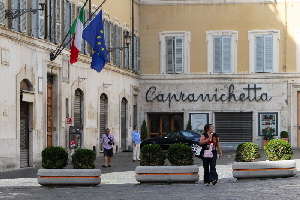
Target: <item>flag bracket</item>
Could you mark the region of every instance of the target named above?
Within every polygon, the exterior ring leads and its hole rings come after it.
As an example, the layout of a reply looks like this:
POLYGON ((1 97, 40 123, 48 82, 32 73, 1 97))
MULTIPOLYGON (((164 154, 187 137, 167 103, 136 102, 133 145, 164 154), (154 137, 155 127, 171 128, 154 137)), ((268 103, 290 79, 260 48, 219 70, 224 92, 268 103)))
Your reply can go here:
POLYGON ((15 18, 19 17, 27 12, 32 12, 34 14, 38 11, 40 10, 43 11, 45 6, 45 3, 41 3, 39 5, 43 8, 39 9, 5 9, 5 18, 11 19, 15 19, 15 18))

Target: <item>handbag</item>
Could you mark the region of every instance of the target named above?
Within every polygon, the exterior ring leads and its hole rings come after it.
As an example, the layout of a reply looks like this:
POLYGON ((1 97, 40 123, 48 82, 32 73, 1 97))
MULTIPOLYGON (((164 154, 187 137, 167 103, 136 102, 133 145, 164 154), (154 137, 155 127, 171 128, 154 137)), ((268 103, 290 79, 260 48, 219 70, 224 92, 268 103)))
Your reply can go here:
POLYGON ((211 142, 209 149, 210 150, 204 150, 203 158, 212 158, 213 157, 212 148, 213 144, 211 142))

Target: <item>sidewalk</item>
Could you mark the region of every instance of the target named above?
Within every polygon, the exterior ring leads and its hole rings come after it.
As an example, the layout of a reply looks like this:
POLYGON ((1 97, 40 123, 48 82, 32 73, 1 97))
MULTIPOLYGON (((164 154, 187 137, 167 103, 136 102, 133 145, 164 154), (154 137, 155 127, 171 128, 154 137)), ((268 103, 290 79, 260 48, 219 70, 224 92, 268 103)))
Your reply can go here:
MULTIPOLYGON (((103 155, 97 157, 95 162, 96 168, 101 169, 101 184, 139 184, 135 179, 135 169, 139 164, 139 162, 132 162, 132 152, 120 152, 114 155, 111 168, 102 168, 103 162, 103 155)), ((0 186, 40 186, 37 182, 37 171, 42 167, 30 167, 26 168, 23 168, 16 170, 4 172, 0 172, 0 186)), ((223 152, 223 158, 217 160, 217 171, 219 175, 219 182, 229 182, 235 181, 232 175, 232 169, 231 165, 234 161, 235 157, 235 151, 230 151, 228 152, 223 152)), ((195 165, 199 166, 199 183, 202 183, 203 175, 202 160, 195 157, 194 162, 195 165)), ((292 159, 296 160, 298 168, 300 165, 300 149, 293 149, 294 154, 292 159)), ((266 160, 266 156, 262 150, 258 151, 262 156, 257 160, 266 160)), ((74 167, 70 164, 65 168, 72 168, 74 167)))

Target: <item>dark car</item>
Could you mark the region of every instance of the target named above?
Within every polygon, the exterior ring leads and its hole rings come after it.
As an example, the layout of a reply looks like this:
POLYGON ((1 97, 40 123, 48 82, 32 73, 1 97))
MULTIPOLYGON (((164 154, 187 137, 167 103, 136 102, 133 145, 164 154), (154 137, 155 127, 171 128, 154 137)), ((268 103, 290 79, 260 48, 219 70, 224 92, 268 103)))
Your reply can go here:
POLYGON ((168 150, 169 146, 176 143, 180 143, 186 144, 190 146, 194 149, 199 144, 200 136, 198 133, 190 130, 181 130, 179 131, 172 131, 166 134, 161 137, 154 138, 150 138, 145 140, 141 143, 141 147, 142 149, 143 145, 150 144, 159 144, 163 150, 168 150))

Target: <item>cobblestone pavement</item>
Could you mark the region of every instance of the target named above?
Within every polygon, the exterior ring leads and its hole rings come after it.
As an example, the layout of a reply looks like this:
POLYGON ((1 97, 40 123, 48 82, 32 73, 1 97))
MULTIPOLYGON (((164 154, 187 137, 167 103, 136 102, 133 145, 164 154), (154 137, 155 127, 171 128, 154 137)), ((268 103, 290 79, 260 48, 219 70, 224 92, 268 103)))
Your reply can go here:
MULTIPOLYGON (((201 159, 195 158, 195 163, 199 168, 199 173, 200 177, 198 182, 194 184, 172 184, 168 185, 164 184, 159 185, 149 184, 139 184, 135 179, 135 167, 139 165, 139 162, 132 162, 132 152, 123 152, 116 154, 115 153, 111 168, 102 168, 102 156, 96 158, 96 168, 101 168, 101 184, 95 187, 48 187, 40 186, 37 182, 37 172, 40 167, 28 168, 5 172, 0 172, 0 199, 58 199, 70 199, 74 200, 89 199, 147 199, 205 199, 220 199, 224 200, 253 199, 298 199, 300 186, 299 170, 296 176, 291 178, 263 179, 259 179, 237 180, 233 178, 231 165, 234 161, 235 156, 235 152, 225 152, 223 158, 217 160, 217 169, 219 176, 219 180, 217 185, 204 186, 202 182, 203 180, 203 171, 201 159)), ((296 160, 298 166, 300 166, 300 149, 294 149, 294 154, 292 159, 296 160)), ((266 160, 263 151, 259 151, 262 157, 257 160, 266 160)), ((69 164, 66 168, 73 168, 69 164)))

